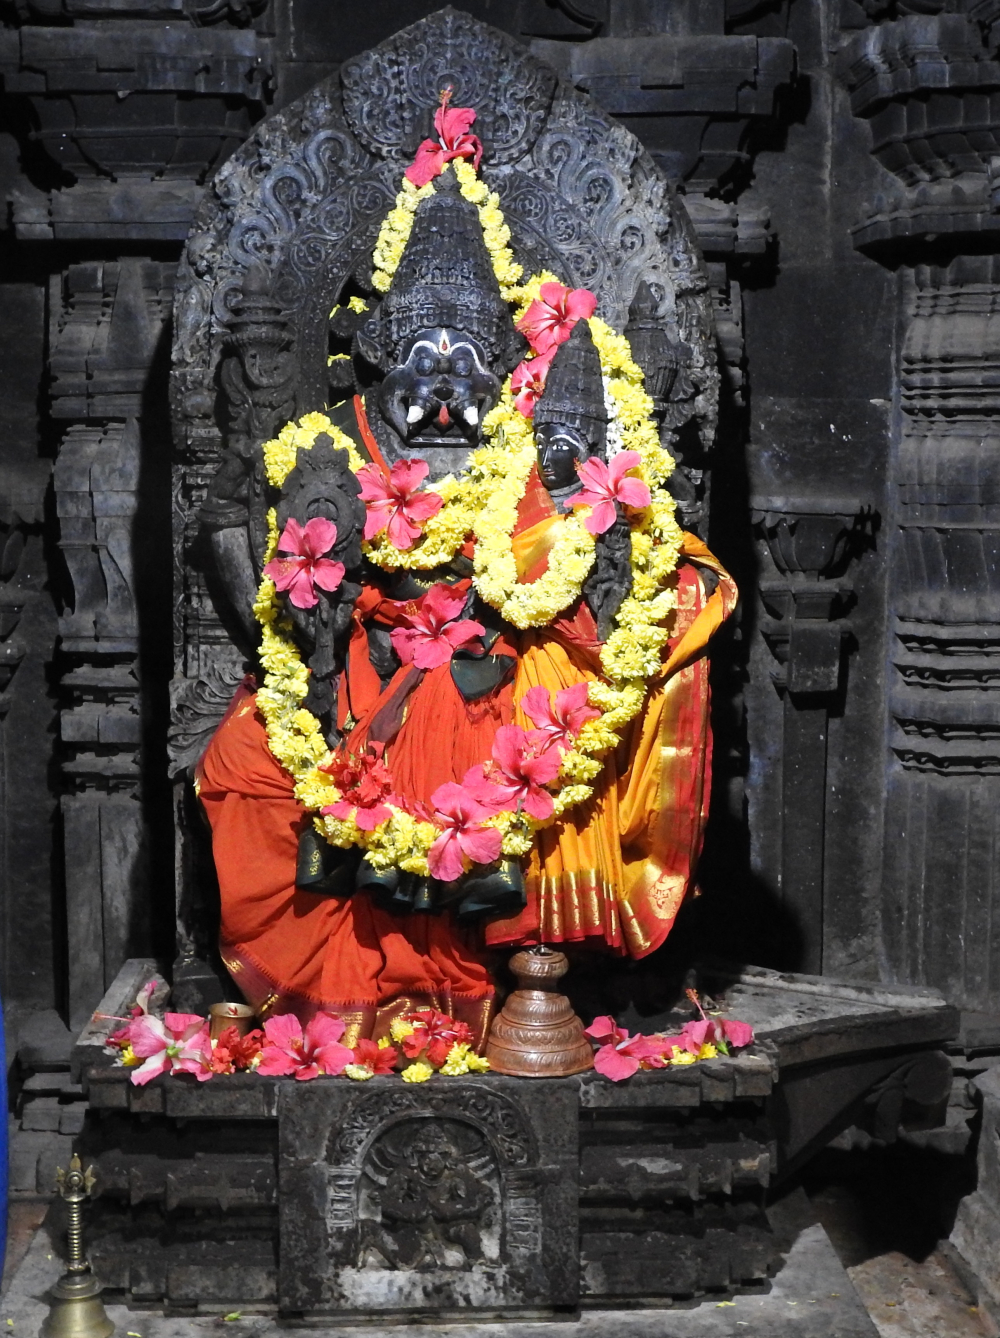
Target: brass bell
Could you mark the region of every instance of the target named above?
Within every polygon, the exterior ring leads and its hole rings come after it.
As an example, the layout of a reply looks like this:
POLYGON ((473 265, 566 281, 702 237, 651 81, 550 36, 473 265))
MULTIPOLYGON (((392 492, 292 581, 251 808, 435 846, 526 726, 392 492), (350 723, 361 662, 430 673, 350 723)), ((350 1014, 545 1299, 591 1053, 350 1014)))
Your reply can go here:
POLYGON ((92 1273, 83 1253, 82 1242, 82 1203, 88 1198, 94 1183, 93 1167, 83 1168, 79 1156, 73 1153, 68 1172, 61 1169, 56 1173, 59 1192, 67 1204, 69 1222, 67 1233, 68 1253, 67 1270, 52 1289, 53 1303, 40 1329, 40 1338, 111 1338, 115 1331, 115 1326, 108 1316, 100 1297, 102 1286, 92 1273))
POLYGON ((518 984, 493 1022, 485 1053, 492 1070, 501 1074, 523 1077, 564 1077, 593 1068, 593 1049, 584 1032, 583 1024, 564 995, 557 992, 558 982, 568 969, 568 960, 563 953, 543 945, 515 953, 509 964, 518 984))

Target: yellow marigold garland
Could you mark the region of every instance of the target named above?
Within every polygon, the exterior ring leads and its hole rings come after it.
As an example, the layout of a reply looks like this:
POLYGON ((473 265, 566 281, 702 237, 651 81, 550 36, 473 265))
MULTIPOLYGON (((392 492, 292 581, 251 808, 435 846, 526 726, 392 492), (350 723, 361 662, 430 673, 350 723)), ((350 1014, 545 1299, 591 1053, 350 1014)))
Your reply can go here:
MULTIPOLYGON (((580 729, 575 748, 564 755, 554 802, 556 817, 590 797, 605 754, 620 743, 620 732, 641 710, 649 681, 659 672, 669 632, 665 622, 677 606, 673 583, 682 537, 665 484, 675 464, 661 446, 651 415, 653 406, 626 338, 595 316, 589 321, 624 450, 637 450, 653 501, 633 523, 631 554, 633 586, 600 653, 606 681, 589 684, 589 699, 603 714, 580 729)), ((482 424, 489 444, 474 452, 462 478, 447 477, 434 486, 445 502, 412 550, 395 550, 384 533, 362 547, 374 562, 388 568, 430 569, 452 559, 470 533, 476 536, 474 583, 481 597, 519 629, 545 625, 577 599, 594 559, 595 539, 584 526, 585 508, 565 518, 544 577, 526 586, 519 583, 511 544, 518 508, 536 453, 531 424, 516 410, 508 378, 500 401, 482 424)), ((308 675, 277 600, 273 581, 262 579, 254 609, 262 628, 261 659, 266 681, 257 696, 274 756, 294 778, 296 799, 315 814, 341 797, 331 777, 318 768, 330 756, 317 719, 300 707, 308 692, 308 675)), ((318 814, 314 823, 333 845, 364 847, 373 865, 427 875, 427 852, 438 834, 435 826, 391 805, 391 816, 373 832, 362 831, 351 821, 318 814)), ((521 316, 545 282, 559 280, 547 271, 518 286, 522 273, 509 248, 510 234, 495 196, 479 179, 470 162, 454 160, 462 194, 478 207, 485 239, 503 295, 521 316)), ((348 452, 355 473, 364 463, 353 442, 322 413, 312 413, 287 426, 263 448, 267 480, 279 489, 295 464, 298 449, 309 448, 323 431, 348 452)), ((384 220, 374 252, 374 287, 387 292, 406 244, 419 201, 433 193, 433 185, 417 188, 404 178, 395 206, 384 220)), ((503 832, 503 853, 510 858, 528 854, 539 823, 522 813, 502 813, 488 821, 503 832)), ((278 538, 274 509, 270 510, 266 561, 275 554, 278 538)))

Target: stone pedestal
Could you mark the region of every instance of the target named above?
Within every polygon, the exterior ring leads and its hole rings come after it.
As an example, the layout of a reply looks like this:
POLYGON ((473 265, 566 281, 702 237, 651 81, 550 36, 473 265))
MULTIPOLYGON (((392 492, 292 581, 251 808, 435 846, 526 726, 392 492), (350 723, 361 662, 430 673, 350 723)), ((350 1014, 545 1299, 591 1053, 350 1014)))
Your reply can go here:
MULTIPOLYGON (((611 1082, 595 1071, 556 1079, 479 1075, 407 1084, 394 1075, 362 1082, 322 1077, 309 1082, 244 1073, 198 1083, 192 1075, 159 1078, 140 1088, 101 1046, 115 1022, 101 1015, 123 1015, 153 964, 129 963, 77 1044, 75 1059, 91 1106, 79 1149, 97 1168, 100 1197, 91 1210, 88 1252, 100 1281, 128 1304, 152 1304, 210 1314, 254 1307, 333 1324, 479 1317, 558 1318, 580 1306, 643 1307, 766 1283, 784 1248, 762 1211, 766 1192, 872 1106, 891 1137, 905 1102, 937 1100, 938 1092, 913 1080, 957 1029, 957 1014, 931 991, 901 992, 752 970, 712 985, 712 994, 731 1015, 753 1023, 759 1042, 745 1052, 611 1082)), ((651 1019, 645 1030, 661 1030, 667 1018, 651 1019)))

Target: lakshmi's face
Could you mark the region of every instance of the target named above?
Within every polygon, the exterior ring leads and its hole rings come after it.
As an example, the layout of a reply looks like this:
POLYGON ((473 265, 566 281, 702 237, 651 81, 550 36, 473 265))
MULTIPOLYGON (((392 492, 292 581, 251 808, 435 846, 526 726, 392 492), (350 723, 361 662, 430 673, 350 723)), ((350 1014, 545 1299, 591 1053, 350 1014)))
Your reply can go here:
POLYGON ((550 492, 569 488, 580 481, 575 466, 589 457, 591 448, 583 435, 573 428, 559 424, 542 424, 535 429, 538 457, 538 471, 544 485, 550 492))
POLYGON ((449 438, 462 445, 479 440, 481 420, 499 399, 500 379, 489 369, 483 347, 469 335, 452 329, 440 328, 421 332, 406 344, 401 352, 402 362, 385 377, 380 393, 380 405, 383 415, 404 441, 429 440, 445 446, 449 438))

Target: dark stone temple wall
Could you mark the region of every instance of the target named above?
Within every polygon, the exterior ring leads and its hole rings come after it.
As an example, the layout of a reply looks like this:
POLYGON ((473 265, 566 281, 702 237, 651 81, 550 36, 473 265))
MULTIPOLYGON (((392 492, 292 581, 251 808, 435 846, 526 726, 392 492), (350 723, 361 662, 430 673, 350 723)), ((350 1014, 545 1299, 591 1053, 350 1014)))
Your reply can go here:
MULTIPOLYGON (((997 883, 1000 464, 995 433, 1000 337, 996 165, 1000 160, 1000 3, 988 0, 547 0, 458 5, 525 42, 632 129, 682 190, 704 253, 715 299, 723 389, 720 431, 712 455, 684 447, 685 523, 701 528, 744 590, 739 623, 718 638, 716 796, 701 884, 678 939, 755 962, 862 979, 937 985, 966 1009, 1000 1012, 1000 975, 991 942, 997 883)), ((2 221, 0 229, 0 901, 3 919, 2 990, 15 1016, 52 1009, 73 1025, 87 1016, 126 956, 174 957, 174 844, 166 743, 171 665, 169 334, 175 266, 204 182, 264 114, 288 104, 350 57, 433 10, 419 0, 333 5, 327 0, 4 0, 0 32, 2 221)))

